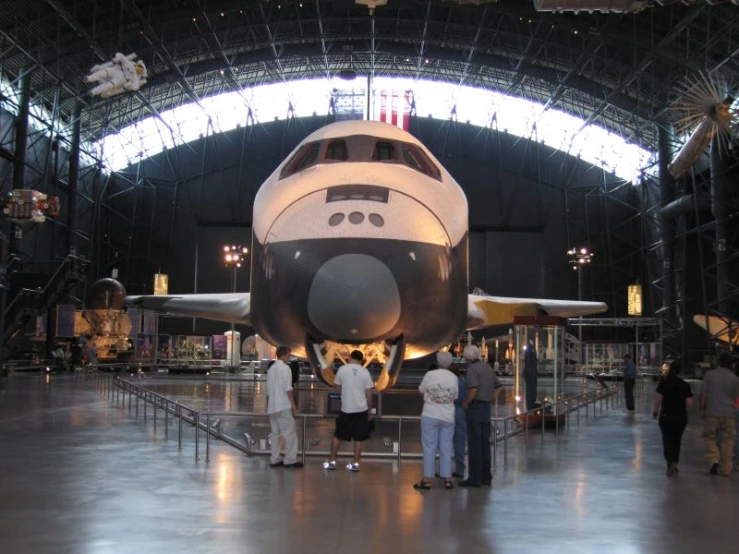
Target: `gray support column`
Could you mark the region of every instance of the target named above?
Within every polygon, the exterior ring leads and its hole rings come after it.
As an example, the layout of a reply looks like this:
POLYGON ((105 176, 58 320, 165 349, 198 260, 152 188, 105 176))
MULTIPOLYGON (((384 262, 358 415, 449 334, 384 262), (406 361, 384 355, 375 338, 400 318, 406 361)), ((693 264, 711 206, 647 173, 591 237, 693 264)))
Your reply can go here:
POLYGON ((729 310, 729 282, 727 258, 728 254, 728 221, 730 201, 730 184, 727 179, 728 171, 728 162, 721 155, 717 137, 714 135, 711 143, 710 158, 711 186, 711 208, 715 223, 715 239, 714 248, 715 252, 717 288, 716 293, 716 302, 717 310, 723 314, 727 314, 729 310))
POLYGON ((67 221, 67 250, 69 254, 76 254, 78 218, 77 202, 78 198, 79 169, 80 149, 81 118, 82 104, 77 102, 73 114, 71 144, 70 150, 68 183, 69 187, 68 194, 67 221))
MULTIPOLYGON (((674 224, 672 218, 668 217, 661 211, 659 218, 660 222, 659 229, 659 238, 662 244, 662 272, 663 298, 662 307, 667 321, 675 321, 675 303, 674 260, 674 224)), ((658 162, 660 186, 660 207, 664 208, 674 200, 674 180, 667 167, 672 158, 672 152, 671 145, 673 137, 672 127, 661 125, 658 130, 658 162)))
MULTIPOLYGON (((20 96, 18 110, 15 125, 15 137, 14 168, 12 189, 21 189, 25 188, 25 176, 29 110, 31 79, 31 71, 27 68, 22 68, 20 78, 20 96)), ((16 224, 12 224, 11 251, 20 252, 22 248, 22 228, 16 224)))
POLYGON ((15 159, 13 183, 13 189, 21 189, 25 188, 25 172, 28 126, 31 79, 31 71, 23 68, 20 78, 20 97, 17 116, 15 125, 16 129, 15 138, 15 159))

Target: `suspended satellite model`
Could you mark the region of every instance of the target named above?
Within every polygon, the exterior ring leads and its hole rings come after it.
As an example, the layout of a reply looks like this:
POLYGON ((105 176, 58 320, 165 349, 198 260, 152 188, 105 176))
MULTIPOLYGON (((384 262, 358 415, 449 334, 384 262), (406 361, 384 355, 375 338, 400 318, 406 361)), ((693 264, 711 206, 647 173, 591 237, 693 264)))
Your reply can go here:
POLYGON ((117 52, 112 61, 93 66, 90 73, 82 80, 87 83, 99 83, 89 93, 94 96, 98 95, 104 98, 111 97, 126 92, 139 90, 147 81, 147 72, 144 62, 140 60, 135 61, 136 54, 123 55, 117 52))
POLYGON ((739 116, 731 106, 734 99, 730 95, 726 84, 708 73, 700 72, 695 76, 685 79, 678 87, 678 100, 671 105, 670 109, 679 112, 681 116, 677 123, 677 134, 682 134, 692 130, 690 137, 674 158, 668 168, 673 177, 679 178, 697 162, 714 136, 718 138, 717 143, 721 156, 727 149, 736 132, 739 116))

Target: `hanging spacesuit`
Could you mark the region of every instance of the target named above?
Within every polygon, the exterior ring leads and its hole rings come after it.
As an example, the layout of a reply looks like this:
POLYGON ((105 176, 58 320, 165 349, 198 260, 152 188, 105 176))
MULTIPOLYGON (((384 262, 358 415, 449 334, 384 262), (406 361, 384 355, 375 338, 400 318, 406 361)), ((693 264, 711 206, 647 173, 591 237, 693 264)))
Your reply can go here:
POLYGON ((134 61, 136 57, 135 52, 126 56, 117 52, 112 61, 92 67, 90 74, 82 80, 87 83, 100 83, 90 91, 91 96, 97 95, 106 98, 130 91, 136 91, 147 82, 147 70, 142 60, 134 61))
POLYGON ((524 357, 524 368, 523 372, 526 388, 526 411, 534 409, 537 397, 537 390, 538 368, 537 354, 534 346, 533 341, 529 341, 524 357))

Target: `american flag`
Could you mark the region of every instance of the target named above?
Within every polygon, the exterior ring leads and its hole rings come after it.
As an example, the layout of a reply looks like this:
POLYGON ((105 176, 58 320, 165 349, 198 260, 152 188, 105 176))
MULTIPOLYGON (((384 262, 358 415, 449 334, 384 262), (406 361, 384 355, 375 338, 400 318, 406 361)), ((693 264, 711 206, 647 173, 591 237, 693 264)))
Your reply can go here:
POLYGON ((375 97, 375 102, 374 119, 394 125, 407 131, 410 129, 410 120, 412 97, 412 91, 379 90, 375 97))

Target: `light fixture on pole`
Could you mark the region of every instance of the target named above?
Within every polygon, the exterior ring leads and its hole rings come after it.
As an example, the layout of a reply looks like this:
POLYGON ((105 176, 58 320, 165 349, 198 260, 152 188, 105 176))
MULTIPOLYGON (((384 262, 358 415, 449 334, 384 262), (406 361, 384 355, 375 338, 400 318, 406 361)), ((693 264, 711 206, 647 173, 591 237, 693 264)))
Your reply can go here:
MULTIPOLYGON (((592 262, 594 254, 585 246, 571 248, 567 251, 568 259, 570 266, 578 273, 578 300, 583 300, 583 269, 592 262)), ((580 359, 579 361, 582 365, 582 317, 579 317, 578 338, 580 345, 580 359)))
MULTIPOLYGON (((248 253, 248 248, 240 245, 224 245, 223 250, 223 260, 226 266, 232 269, 231 292, 235 294, 237 285, 237 271, 241 268, 244 263, 245 258, 248 253)), ((235 325, 231 322, 231 346, 229 364, 231 368, 236 368, 236 353, 237 349, 235 331, 235 325)), ((240 350, 238 360, 240 361, 240 350)))
POLYGON ((642 316, 642 289, 641 285, 637 283, 628 286, 627 299, 627 311, 629 316, 642 316))

